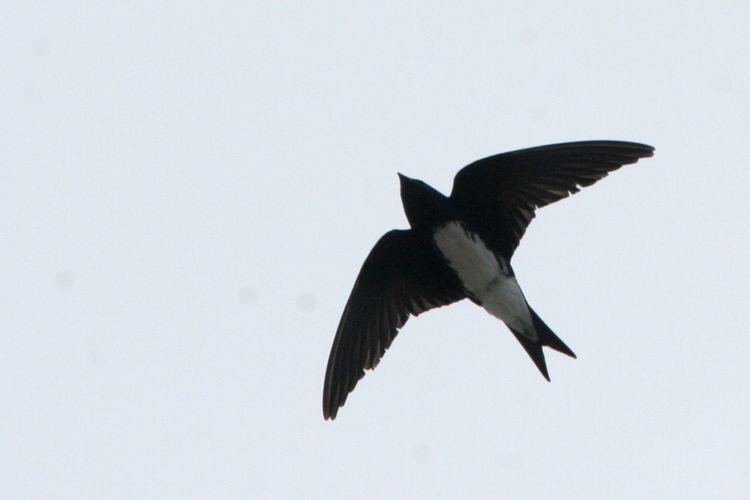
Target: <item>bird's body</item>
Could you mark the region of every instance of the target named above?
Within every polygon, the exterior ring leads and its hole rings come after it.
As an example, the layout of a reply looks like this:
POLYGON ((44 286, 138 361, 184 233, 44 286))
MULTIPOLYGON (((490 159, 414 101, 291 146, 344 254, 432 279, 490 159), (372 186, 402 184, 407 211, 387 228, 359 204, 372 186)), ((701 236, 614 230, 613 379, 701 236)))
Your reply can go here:
POLYGON ((549 380, 542 345, 574 357, 573 353, 547 326, 528 304, 512 269, 511 258, 536 209, 577 192, 580 186, 588 186, 623 165, 653 155, 653 148, 641 144, 613 141, 590 141, 546 146, 507 153, 480 160, 464 168, 456 176, 451 196, 445 196, 423 182, 399 174, 403 205, 411 230, 391 230, 379 240, 363 264, 342 316, 331 351, 325 376, 323 408, 325 418, 333 418, 366 369, 374 368, 408 317, 467 298, 507 325, 544 376, 549 380))
POLYGON ((451 270, 456 273, 468 297, 484 308, 487 312, 501 320, 508 326, 521 331, 532 339, 536 338, 527 304, 510 265, 505 259, 489 249, 480 236, 469 230, 461 221, 451 221, 436 229, 433 238, 437 249, 446 261, 451 270))

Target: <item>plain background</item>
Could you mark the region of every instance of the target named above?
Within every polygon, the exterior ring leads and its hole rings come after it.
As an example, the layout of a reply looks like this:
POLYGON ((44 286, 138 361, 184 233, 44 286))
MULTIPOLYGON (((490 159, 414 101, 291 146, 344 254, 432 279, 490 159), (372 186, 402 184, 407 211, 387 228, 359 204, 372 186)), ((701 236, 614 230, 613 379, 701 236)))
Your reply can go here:
POLYGON ((750 487, 748 291, 750 77, 747 2, 10 2, 0 11, 0 340, 0 492, 4 497, 131 498, 743 498, 750 487), (551 385, 545 382, 504 326, 468 301, 410 320, 376 371, 367 374, 334 422, 322 421, 322 378, 335 327, 360 265, 374 242, 388 229, 405 226, 396 172, 419 178, 448 193, 456 170, 479 157, 528 146, 582 139, 623 139, 654 144, 656 157, 618 171, 592 188, 539 212, 513 262, 529 302, 580 357, 575 361, 550 352, 551 385))

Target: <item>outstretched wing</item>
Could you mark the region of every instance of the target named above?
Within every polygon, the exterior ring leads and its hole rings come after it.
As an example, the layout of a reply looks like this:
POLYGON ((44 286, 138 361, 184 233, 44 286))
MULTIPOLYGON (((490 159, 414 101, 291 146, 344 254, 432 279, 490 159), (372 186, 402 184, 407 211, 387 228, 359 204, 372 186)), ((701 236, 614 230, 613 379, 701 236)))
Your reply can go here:
POLYGON ((535 215, 535 210, 575 193, 582 187, 591 185, 623 165, 637 162, 641 158, 652 157, 654 148, 643 144, 615 141, 588 141, 549 145, 505 153, 478 160, 459 171, 454 180, 451 198, 469 223, 492 240, 487 242, 505 258, 510 259, 518 245, 527 227, 535 215))
POLYGON ((392 230, 384 235, 376 244, 364 262, 342 315, 330 353, 325 378, 323 398, 323 412, 326 419, 333 419, 360 378, 364 376, 364 370, 374 368, 410 315, 416 315, 433 308, 449 304, 465 297, 462 287, 455 276, 440 259, 428 241, 423 241, 410 230, 392 230))

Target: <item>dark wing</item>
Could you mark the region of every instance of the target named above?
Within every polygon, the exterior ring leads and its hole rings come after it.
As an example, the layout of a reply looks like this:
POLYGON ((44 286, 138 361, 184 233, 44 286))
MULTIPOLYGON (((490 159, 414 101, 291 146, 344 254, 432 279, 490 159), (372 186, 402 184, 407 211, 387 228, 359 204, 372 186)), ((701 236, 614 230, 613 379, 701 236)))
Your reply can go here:
POLYGON ((486 242, 509 260, 535 214, 535 210, 575 193, 582 187, 591 185, 623 165, 637 162, 641 158, 652 157, 654 148, 643 144, 615 141, 585 141, 550 145, 504 153, 479 160, 465 167, 455 176, 451 197, 463 215, 475 228, 490 236, 493 241, 486 242))
POLYGON ((417 315, 430 309, 452 303, 465 297, 461 286, 454 274, 450 272, 427 240, 422 241, 410 230, 392 230, 384 235, 376 244, 364 262, 342 315, 332 347, 326 371, 323 398, 323 417, 333 419, 360 378, 364 376, 364 370, 374 368, 410 315, 417 315))

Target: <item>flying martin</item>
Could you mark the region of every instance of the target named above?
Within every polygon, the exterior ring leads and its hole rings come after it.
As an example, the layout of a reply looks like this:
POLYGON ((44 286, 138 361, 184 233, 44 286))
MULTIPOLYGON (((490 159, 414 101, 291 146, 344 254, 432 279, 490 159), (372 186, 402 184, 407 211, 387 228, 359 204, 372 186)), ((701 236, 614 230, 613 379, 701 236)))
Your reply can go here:
POLYGON ((542 345, 575 358, 575 354, 542 320, 527 302, 512 270, 511 259, 536 210, 578 192, 581 187, 590 186, 622 166, 653 155, 654 148, 643 144, 615 141, 585 141, 550 145, 514 151, 484 158, 461 169, 455 177, 450 196, 445 196, 422 181, 399 174, 401 200, 411 229, 388 231, 375 245, 362 266, 339 322, 326 369, 323 396, 324 419, 333 419, 366 370, 375 367, 409 317, 468 298, 504 323, 524 348, 544 377, 549 380, 542 345))

